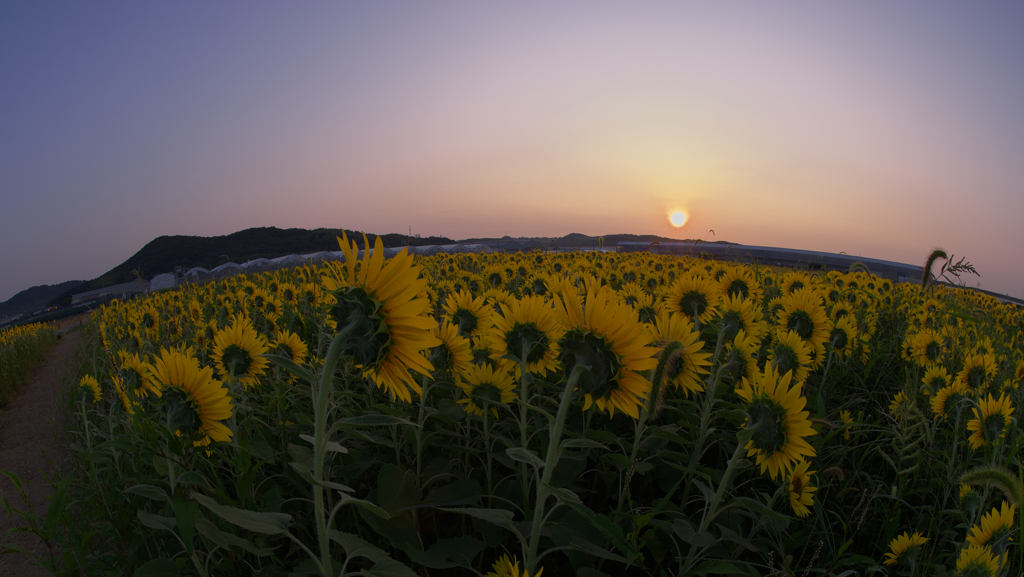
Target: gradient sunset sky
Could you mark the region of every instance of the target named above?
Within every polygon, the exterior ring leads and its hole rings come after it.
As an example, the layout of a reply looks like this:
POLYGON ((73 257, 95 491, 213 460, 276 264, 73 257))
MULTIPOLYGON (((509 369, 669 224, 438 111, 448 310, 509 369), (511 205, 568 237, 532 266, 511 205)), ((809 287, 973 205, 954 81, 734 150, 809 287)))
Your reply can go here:
POLYGON ((0 6, 0 302, 29 286, 98 277, 159 235, 224 235, 252 226, 331 227, 452 237, 636 233, 828 251, 920 264, 935 246, 969 259, 983 275, 969 283, 1022 298, 1024 288, 1024 2, 1008 2, 253 2, 31 2, 0 6), (673 209, 691 216, 681 229, 669 224, 673 209))

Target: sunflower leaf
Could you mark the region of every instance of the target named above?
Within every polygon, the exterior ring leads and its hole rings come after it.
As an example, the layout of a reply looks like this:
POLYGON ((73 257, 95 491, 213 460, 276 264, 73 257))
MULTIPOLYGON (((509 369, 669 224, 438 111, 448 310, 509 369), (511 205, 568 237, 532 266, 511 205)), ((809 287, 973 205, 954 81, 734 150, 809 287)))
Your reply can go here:
POLYGON ((531 464, 537 469, 542 469, 545 465, 544 461, 540 459, 536 452, 519 447, 514 447, 505 450, 506 454, 514 460, 531 464))
POLYGON ((369 414, 355 417, 351 417, 337 420, 335 425, 341 427, 373 427, 399 425, 408 425, 419 426, 412 422, 403 418, 395 416, 376 414, 369 414))
POLYGON ((287 371, 298 378, 308 383, 314 383, 313 373, 308 369, 295 363, 294 361, 284 356, 271 354, 263 354, 264 358, 287 371))
POLYGON ((274 535, 286 533, 292 516, 283 513, 259 512, 245 510, 219 504, 212 499, 193 491, 190 496, 202 505, 228 522, 239 527, 261 534, 274 535))
POLYGON ((153 529, 170 531, 173 532, 176 525, 175 519, 170 517, 166 517, 150 513, 140 509, 137 511, 137 515, 141 523, 145 526, 153 529))
POLYGON ((151 500, 158 501, 162 501, 168 503, 172 501, 165 491, 155 486, 146 484, 141 484, 126 488, 123 492, 139 495, 151 500))

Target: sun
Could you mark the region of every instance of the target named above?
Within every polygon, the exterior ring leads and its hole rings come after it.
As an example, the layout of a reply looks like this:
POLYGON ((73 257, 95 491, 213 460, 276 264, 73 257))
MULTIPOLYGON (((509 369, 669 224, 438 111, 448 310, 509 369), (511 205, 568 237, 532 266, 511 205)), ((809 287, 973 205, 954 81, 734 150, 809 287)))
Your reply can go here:
POLYGON ((670 216, 669 219, 672 225, 678 228, 683 226, 686 222, 688 218, 687 214, 681 211, 673 211, 670 216))

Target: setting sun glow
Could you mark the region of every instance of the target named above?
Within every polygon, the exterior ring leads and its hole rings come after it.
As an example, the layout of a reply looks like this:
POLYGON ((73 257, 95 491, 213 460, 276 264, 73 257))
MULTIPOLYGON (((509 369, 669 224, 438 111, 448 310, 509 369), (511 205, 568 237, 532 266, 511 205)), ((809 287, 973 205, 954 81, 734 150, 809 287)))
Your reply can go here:
POLYGON ((669 219, 672 225, 678 228, 683 226, 686 222, 688 217, 687 214, 681 211, 673 211, 670 216, 669 219))

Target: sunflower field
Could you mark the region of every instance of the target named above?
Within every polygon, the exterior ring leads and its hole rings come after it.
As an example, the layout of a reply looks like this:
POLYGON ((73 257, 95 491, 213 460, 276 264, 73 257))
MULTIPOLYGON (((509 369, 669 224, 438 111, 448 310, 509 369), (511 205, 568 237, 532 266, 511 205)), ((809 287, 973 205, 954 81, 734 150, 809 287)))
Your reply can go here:
POLYGON ((384 259, 382 245, 359 253, 359 244, 342 238, 345 261, 231 278, 110 304, 93 315, 80 357, 81 385, 70 396, 68 426, 75 469, 60 479, 41 533, 55 544, 44 564, 59 573, 97 575, 550 576, 687 575, 1017 575, 1022 569, 1020 430, 1016 422, 1024 374, 1024 313, 968 290, 891 283, 865 271, 816 273, 639 253, 450 254, 384 259))
POLYGON ((11 327, 0 330, 0 407, 7 405, 14 397, 20 386, 40 361, 48 350, 57 343, 56 333, 52 325, 40 323, 11 327))

